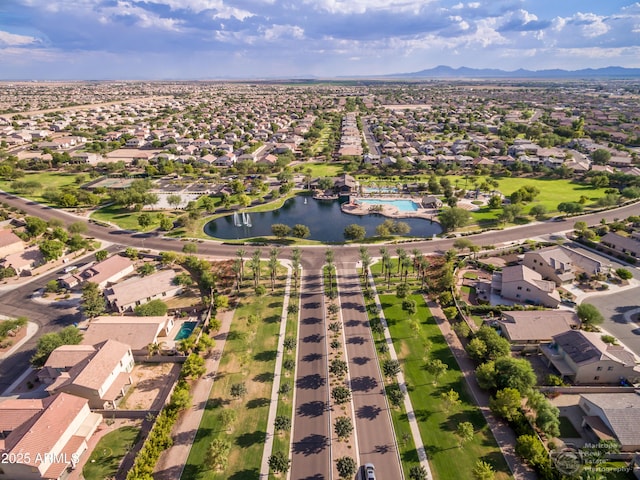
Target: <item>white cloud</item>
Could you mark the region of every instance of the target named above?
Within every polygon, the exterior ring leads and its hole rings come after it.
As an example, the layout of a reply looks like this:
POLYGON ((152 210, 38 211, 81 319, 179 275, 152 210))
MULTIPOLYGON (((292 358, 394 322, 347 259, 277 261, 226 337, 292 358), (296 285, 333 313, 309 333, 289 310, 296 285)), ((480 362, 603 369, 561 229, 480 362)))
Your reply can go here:
POLYGON ((309 4, 319 10, 323 10, 335 14, 362 14, 366 12, 379 11, 388 11, 396 13, 403 13, 410 12, 417 13, 433 0, 303 0, 304 4, 309 4))
POLYGON ((136 26, 144 28, 155 28, 170 31, 179 31, 183 22, 180 20, 162 17, 154 13, 137 6, 127 1, 118 0, 116 6, 103 8, 101 10, 99 20, 103 23, 107 23, 112 21, 118 17, 130 17, 134 19, 136 26))
POLYGON ((298 26, 286 25, 273 25, 264 30, 264 36, 265 40, 269 41, 273 41, 278 40, 284 38, 304 39, 304 30, 298 26))
POLYGON ((0 31, 0 46, 8 46, 13 47, 30 45, 38 43, 40 41, 36 38, 31 36, 15 34, 4 31, 0 31))
POLYGON ((578 12, 572 17, 572 21, 582 26, 581 29, 585 37, 595 37, 603 35, 609 31, 610 27, 605 22, 607 17, 596 15, 592 13, 585 13, 578 12))

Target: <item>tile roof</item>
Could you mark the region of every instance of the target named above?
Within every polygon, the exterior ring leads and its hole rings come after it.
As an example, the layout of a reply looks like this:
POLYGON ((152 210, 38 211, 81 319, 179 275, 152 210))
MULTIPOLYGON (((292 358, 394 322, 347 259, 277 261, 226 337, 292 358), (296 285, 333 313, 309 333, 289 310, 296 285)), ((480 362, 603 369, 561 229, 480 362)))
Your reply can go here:
POLYGON ((622 445, 640 445, 640 417, 637 412, 640 408, 640 396, 636 393, 594 393, 590 394, 581 394, 582 397, 597 406, 603 411, 605 418, 611 429, 622 445))
POLYGON ((169 319, 169 316, 159 317, 108 316, 101 316, 92 320, 88 328, 84 333, 82 344, 96 344, 109 339, 113 339, 130 346, 132 350, 142 350, 146 348, 148 344, 156 341, 158 335, 166 325, 169 319))
POLYGON ((21 239, 9 229, 0 229, 0 248, 18 243, 22 244, 23 243, 21 239))
POLYGON ((116 302, 119 307, 132 304, 141 299, 146 299, 177 288, 174 283, 176 275, 175 271, 170 269, 160 271, 151 275, 144 277, 137 276, 111 286, 110 291, 106 296, 109 302, 116 302))
POLYGON ((554 336, 565 332, 580 324, 578 317, 574 312, 566 311, 511 311, 509 312, 503 312, 503 319, 499 321, 500 326, 507 334, 511 341, 545 340, 549 340, 554 336))
MULTIPOLYGON (((15 429, 6 439, 5 448, 9 451, 34 452, 53 452, 55 445, 65 433, 80 412, 88 403, 87 399, 64 393, 60 393, 54 397, 43 410, 30 421, 15 429)), ((37 467, 33 453, 29 465, 37 467)))

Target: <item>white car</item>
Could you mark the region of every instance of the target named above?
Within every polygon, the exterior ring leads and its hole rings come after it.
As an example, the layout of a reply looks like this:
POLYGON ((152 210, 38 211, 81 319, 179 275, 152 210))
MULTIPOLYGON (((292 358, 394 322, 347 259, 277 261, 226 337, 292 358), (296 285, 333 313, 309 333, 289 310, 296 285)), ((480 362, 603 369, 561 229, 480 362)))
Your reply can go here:
POLYGON ((368 463, 364 465, 363 476, 363 480, 376 480, 375 469, 374 465, 372 463, 368 463))

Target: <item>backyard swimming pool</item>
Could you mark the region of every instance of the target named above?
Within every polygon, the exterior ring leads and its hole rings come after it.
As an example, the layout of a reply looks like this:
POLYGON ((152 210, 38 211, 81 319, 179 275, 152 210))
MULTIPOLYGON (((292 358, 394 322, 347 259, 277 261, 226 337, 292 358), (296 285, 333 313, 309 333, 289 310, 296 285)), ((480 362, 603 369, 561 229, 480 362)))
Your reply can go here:
POLYGON ((197 322, 184 322, 181 326, 179 330, 174 339, 176 341, 182 340, 188 338, 191 334, 197 324, 197 322))
POLYGON ((419 207, 418 204, 413 201, 409 200, 395 200, 373 199, 358 199, 356 203, 375 205, 389 205, 397 208, 401 212, 413 212, 417 211, 419 207))

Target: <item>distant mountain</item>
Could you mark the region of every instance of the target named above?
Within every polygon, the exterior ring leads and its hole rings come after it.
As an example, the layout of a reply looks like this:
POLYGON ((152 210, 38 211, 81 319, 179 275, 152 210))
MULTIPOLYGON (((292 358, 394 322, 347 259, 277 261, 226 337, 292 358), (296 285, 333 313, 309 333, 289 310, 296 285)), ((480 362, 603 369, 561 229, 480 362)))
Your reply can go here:
POLYGON ((621 78, 640 77, 640 68, 629 68, 613 66, 595 69, 590 68, 586 69, 576 70, 551 69, 545 70, 530 70, 520 69, 513 71, 508 71, 497 69, 478 69, 466 67, 454 68, 442 65, 433 68, 411 73, 397 74, 387 75, 387 77, 414 78, 542 78, 621 78))

